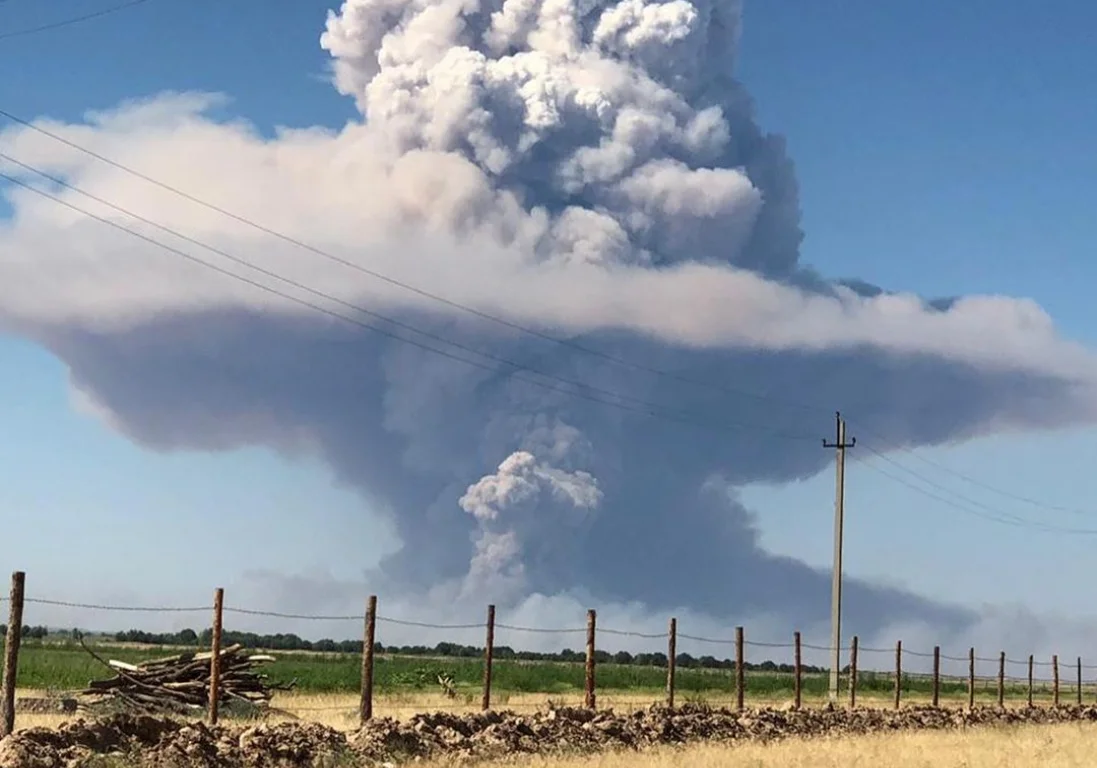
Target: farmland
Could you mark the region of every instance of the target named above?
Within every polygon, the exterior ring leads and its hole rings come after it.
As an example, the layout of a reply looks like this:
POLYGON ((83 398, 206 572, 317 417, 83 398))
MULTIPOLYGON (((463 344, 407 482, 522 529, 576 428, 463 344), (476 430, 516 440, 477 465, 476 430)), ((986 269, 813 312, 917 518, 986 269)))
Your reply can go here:
MULTIPOLYGON (((1002 756, 1030 755, 1032 748, 1069 766, 1097 715, 1097 707, 1072 705, 1067 690, 1063 707, 1049 707, 1050 690, 1036 688, 1037 708, 1026 707, 1027 686, 1009 685, 1004 709, 997 707, 994 681, 977 681, 976 708, 967 709, 967 680, 941 679, 941 707, 929 708, 931 681, 919 676, 904 678, 902 710, 893 709, 894 677, 869 671, 859 673, 859 709, 824 707, 827 678, 816 669, 803 677, 804 709, 789 711, 794 676, 764 662, 744 672, 746 711, 735 712, 735 674, 724 667, 678 669, 676 709, 657 704, 665 699, 666 668, 651 664, 602 662, 597 668, 598 711, 584 710, 584 664, 546 659, 498 660, 493 667, 492 712, 481 713, 483 662, 467 653, 448 655, 433 653, 376 655, 373 718, 363 726, 359 719, 360 654, 291 650, 270 652, 276 660, 263 668, 275 683, 295 682, 295 691, 276 693, 268 711, 225 706, 220 726, 212 730, 192 727, 189 716, 158 719, 110 715, 91 725, 62 712, 21 712, 17 718, 17 733, 0 752, 0 765, 62 765, 67 754, 92 754, 103 733, 109 733, 110 766, 138 765, 174 754, 219 754, 219 764, 244 767, 262 763, 270 750, 339 757, 337 764, 351 766, 410 761, 442 767, 461 754, 487 761, 506 757, 506 765, 536 768, 632 765, 655 768, 689 759, 691 764, 716 766, 734 760, 753 765, 879 765, 889 750, 902 750, 910 765, 941 764, 939 758, 958 751, 969 766, 1000 764, 1002 756)), ((70 641, 29 638, 20 650, 19 697, 30 699, 78 691, 91 680, 112 675, 82 647, 70 641)), ((92 647, 101 656, 131 663, 177 654, 181 647, 100 640, 92 647)))
MULTIPOLYGON (((375 658, 375 692, 379 697, 440 694, 439 676, 451 681, 455 705, 479 700, 483 677, 483 662, 479 658, 434 656, 406 656, 382 653, 375 658)), ((91 680, 110 674, 75 642, 27 640, 20 649, 18 682, 20 687, 62 692, 81 689, 91 680)), ((354 653, 273 651, 276 661, 263 669, 274 683, 294 683, 297 691, 304 694, 355 694, 360 688, 361 657, 354 653)), ((503 706, 512 695, 540 696, 542 700, 568 698, 583 691, 584 669, 581 662, 495 660, 493 667, 493 702, 503 706)), ((597 691, 623 693, 658 701, 665 695, 666 669, 656 665, 608 663, 597 665, 597 691)), ((734 674, 724 669, 678 668, 675 682, 680 701, 728 702, 734 695, 734 674)), ((748 702, 781 700, 792 697, 793 677, 789 672, 754 669, 745 673, 745 694, 748 702)), ((98 654, 132 664, 178 652, 179 648, 141 646, 109 643, 98 645, 98 654)), ((858 677, 858 696, 867 699, 887 699, 894 694, 894 675, 863 670, 858 677)), ((906 700, 928 700, 932 682, 923 676, 904 676, 903 693, 906 700)), ((802 690, 806 700, 823 698, 828 682, 824 673, 804 674, 802 690)), ((941 697, 966 697, 966 680, 943 678, 940 689, 941 697)), ((994 681, 982 680, 978 682, 977 699, 989 701, 995 697, 994 681)), ((1020 699, 1026 695, 1025 687, 1011 682, 1006 689, 1007 698, 1020 699)), ((1051 692, 1037 687, 1036 698, 1047 699, 1051 692)), ((1064 689, 1064 697, 1073 696, 1064 689)))

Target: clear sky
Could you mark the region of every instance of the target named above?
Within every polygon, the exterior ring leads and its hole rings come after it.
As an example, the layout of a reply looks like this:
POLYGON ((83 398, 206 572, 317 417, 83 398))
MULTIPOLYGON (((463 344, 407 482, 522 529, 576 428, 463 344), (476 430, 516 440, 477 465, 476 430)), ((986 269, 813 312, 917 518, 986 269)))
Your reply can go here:
MULTIPOLYGON (((803 192, 804 259, 829 277, 855 277, 932 297, 977 292, 1031 297, 1052 314, 1065 335, 1097 347, 1091 294, 1097 267, 1090 253, 1097 231, 1092 202, 1097 196, 1097 102, 1092 97, 1097 6, 1078 0, 1046 4, 1018 0, 882 3, 866 0, 829 4, 810 0, 748 0, 739 75, 755 97, 763 126, 786 136, 803 192)), ((392 534, 370 518, 358 496, 335 485, 324 467, 253 450, 219 455, 145 453, 72 405, 64 368, 47 353, 20 339, 0 339, 0 513, 7 522, 0 543, 2 562, 28 571, 31 592, 49 597, 158 599, 168 603, 204 601, 215 583, 231 584, 249 569, 323 573, 350 579, 392 545, 392 534), (214 529, 241 537, 261 529, 261 546, 239 546, 235 536, 212 536, 214 529), (350 518, 361 521, 354 537, 335 522, 350 518)), ((327 82, 327 55, 317 44, 329 4, 315 0, 151 1, 123 12, 25 37, 9 34, 109 6, 110 0, 11 1, 0 4, 0 107, 25 117, 79 118, 82 112, 165 90, 222 91, 234 99, 227 109, 269 130, 276 126, 341 125, 356 112, 327 82)), ((1038 609, 1083 613, 1075 587, 1091 579, 1092 535, 1055 535, 999 524, 956 509, 854 462, 848 467, 846 567, 850 573, 973 604, 1017 600, 1038 609)), ((905 454, 893 457, 907 468, 972 500, 1035 521, 1097 530, 1096 481, 1088 463, 1097 453, 1097 432, 997 438, 921 455, 1004 491, 1080 511, 1056 511, 1006 498, 905 454)), ((743 492, 769 548, 823 566, 830 565, 833 474, 785 488, 750 488, 743 492)), ((915 483, 920 480, 876 459, 874 463, 915 483)))

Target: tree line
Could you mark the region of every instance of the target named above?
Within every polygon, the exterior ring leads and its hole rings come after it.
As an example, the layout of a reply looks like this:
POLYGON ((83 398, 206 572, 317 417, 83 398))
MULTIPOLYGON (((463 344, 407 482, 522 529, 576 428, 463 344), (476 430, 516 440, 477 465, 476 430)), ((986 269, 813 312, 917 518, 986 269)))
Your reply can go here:
MULTIPOLYGON (((43 626, 32 626, 24 625, 21 629, 20 635, 22 639, 44 639, 49 635, 49 631, 47 627, 43 626)), ((0 624, 0 637, 6 637, 7 631, 7 624, 0 624)))
MULTIPOLYGON (((278 651, 307 651, 329 653, 361 654, 363 646, 362 640, 308 640, 291 633, 262 634, 226 630, 222 632, 222 644, 239 644, 251 648, 278 651)), ((385 645, 379 642, 374 645, 374 653, 408 656, 482 659, 485 648, 440 641, 436 646, 412 645, 385 645)), ((114 641, 143 644, 209 647, 213 631, 208 628, 198 632, 188 628, 175 633, 152 633, 134 629, 114 634, 114 641)), ((494 646, 493 656, 495 660, 555 663, 582 663, 585 659, 585 652, 568 649, 550 653, 516 650, 508 646, 494 646)), ((668 659, 664 652, 634 654, 623 650, 615 653, 598 649, 595 653, 596 663, 660 667, 666 668, 668 659)), ((679 668, 734 670, 734 660, 728 658, 720 659, 710 655, 695 657, 685 652, 676 655, 676 664, 679 668)), ((794 671, 793 665, 766 661, 758 663, 744 662, 744 670, 789 673, 794 671)), ((809 674, 824 673, 827 668, 803 665, 803 672, 809 674)))

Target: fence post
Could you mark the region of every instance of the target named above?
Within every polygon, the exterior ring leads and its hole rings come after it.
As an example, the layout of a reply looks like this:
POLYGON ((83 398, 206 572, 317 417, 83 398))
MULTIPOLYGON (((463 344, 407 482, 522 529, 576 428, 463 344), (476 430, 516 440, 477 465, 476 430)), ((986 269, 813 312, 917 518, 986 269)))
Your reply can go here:
POLYGON ((999 662, 997 690, 998 705, 1000 709, 1004 709, 1005 675, 1006 655, 1004 651, 1000 651, 999 662))
POLYGON ((1058 656, 1053 654, 1052 658, 1053 674, 1053 707, 1060 707, 1060 682, 1058 656))
POLYGON ((1033 681, 1034 657, 1031 653, 1028 658, 1028 675, 1027 698, 1027 708, 1033 708, 1033 681))
POLYGON ((360 724, 364 725, 368 721, 372 719, 373 713, 374 655, 377 598, 374 594, 367 598, 367 607, 365 619, 361 673, 360 710, 360 724))
POLYGON ((976 663, 975 650, 972 646, 969 650, 968 690, 968 706, 969 710, 973 710, 975 701, 975 665, 976 663))
POLYGON ((940 646, 934 646, 933 663, 932 696, 932 706, 936 708, 939 704, 940 665, 940 646))
POLYGON ((1077 657, 1077 703, 1080 707, 1083 703, 1082 688, 1083 684, 1082 665, 1082 661, 1081 657, 1077 657))
POLYGON ((211 642, 210 677, 208 716, 211 725, 216 725, 218 721, 220 692, 220 664, 222 633, 223 605, 224 588, 217 588, 214 595, 213 618, 211 642))
POLYGON ((798 710, 802 708, 802 656, 801 633, 797 630, 794 634, 794 708, 798 710))
POLYGON ((736 641, 736 678, 735 682, 736 688, 736 699, 738 712, 744 709, 745 690, 744 663, 744 630, 742 626, 736 627, 735 639, 736 641))
POLYGON ((858 637, 854 635, 851 642, 850 659, 849 701, 851 709, 856 707, 857 672, 858 650, 858 637))
POLYGON ((895 668, 896 676, 894 696, 894 704, 897 711, 901 706, 902 670, 902 641, 898 640, 896 645, 895 668))
POLYGON ((592 710, 596 708, 595 681, 595 644, 596 622, 596 613, 594 609, 589 609, 587 616, 586 657, 585 676, 585 706, 592 710))
POLYGON ((672 617, 669 621, 668 638, 667 671, 666 692, 668 708, 673 709, 674 705, 675 691, 676 651, 677 625, 676 618, 672 617))
POLYGON ((15 714, 15 695, 17 680, 18 658, 23 620, 25 573, 20 570, 12 573, 10 593, 9 618, 6 637, 3 676, 2 724, 0 724, 0 737, 9 735, 14 732, 15 714))
POLYGON ((492 677, 492 670, 496 605, 488 605, 484 666, 482 710, 486 711, 490 709, 492 677))

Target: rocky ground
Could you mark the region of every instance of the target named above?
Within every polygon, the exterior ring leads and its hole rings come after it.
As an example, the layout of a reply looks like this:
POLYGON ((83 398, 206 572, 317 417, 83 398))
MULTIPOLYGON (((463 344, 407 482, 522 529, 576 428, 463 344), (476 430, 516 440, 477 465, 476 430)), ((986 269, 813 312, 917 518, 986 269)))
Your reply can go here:
POLYGON ((434 757, 488 758, 517 753, 569 753, 645 747, 701 741, 772 740, 792 736, 850 735, 901 729, 938 729, 985 725, 1040 724, 1097 720, 1097 706, 999 710, 987 707, 968 711, 912 707, 900 711, 877 709, 749 710, 743 713, 686 705, 672 711, 660 706, 627 715, 574 709, 551 709, 531 716, 499 711, 463 716, 441 713, 419 715, 405 722, 378 718, 359 731, 346 734, 315 724, 293 723, 214 727, 150 717, 118 715, 95 721, 77 721, 57 729, 31 728, 0 741, 0 768, 75 768, 79 766, 160 766, 182 768, 278 768, 284 766, 381 766, 434 757))

